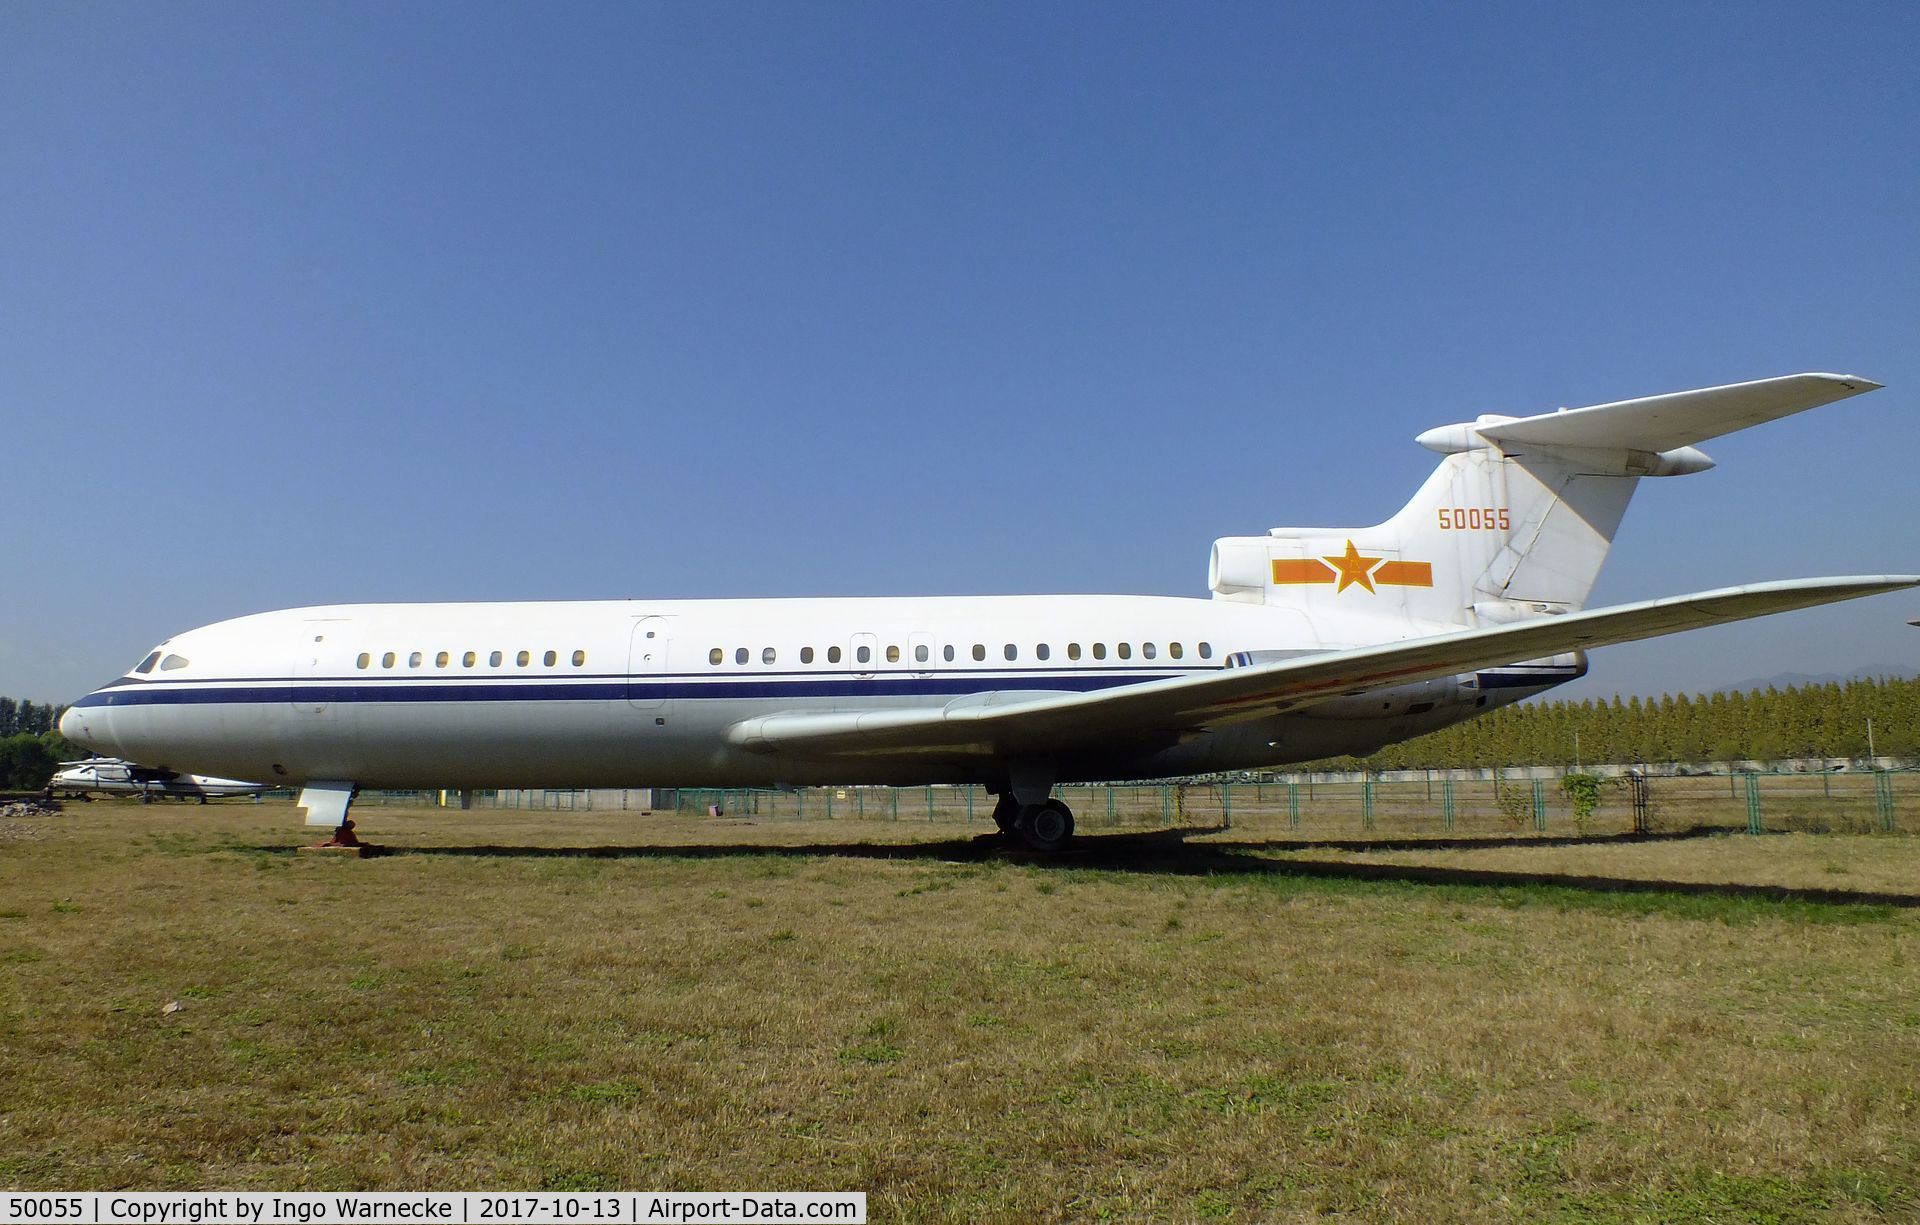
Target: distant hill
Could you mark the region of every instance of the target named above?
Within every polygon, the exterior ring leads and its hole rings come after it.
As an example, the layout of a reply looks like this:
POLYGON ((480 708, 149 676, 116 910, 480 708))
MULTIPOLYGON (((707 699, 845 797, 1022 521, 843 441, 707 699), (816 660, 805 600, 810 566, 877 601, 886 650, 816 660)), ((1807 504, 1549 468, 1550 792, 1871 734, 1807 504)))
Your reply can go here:
POLYGON ((1849 681, 1886 678, 1908 680, 1920 677, 1920 670, 1912 666, 1875 665, 1858 667, 1846 673, 1832 673, 1810 674, 1798 672, 1786 672, 1763 678, 1749 679, 1718 687, 1717 692, 1746 692, 1770 688, 1784 690, 1789 687, 1802 688, 1837 683, 1843 684, 1849 681))

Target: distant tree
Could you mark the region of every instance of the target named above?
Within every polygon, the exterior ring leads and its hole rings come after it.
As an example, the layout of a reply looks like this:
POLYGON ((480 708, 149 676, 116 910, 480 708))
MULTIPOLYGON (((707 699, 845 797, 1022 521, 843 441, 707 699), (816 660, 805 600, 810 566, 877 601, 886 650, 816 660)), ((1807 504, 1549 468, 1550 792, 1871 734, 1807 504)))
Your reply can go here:
POLYGON ((0 789, 15 790, 39 790, 48 783, 60 760, 42 737, 24 733, 17 733, 0 741, 0 789))

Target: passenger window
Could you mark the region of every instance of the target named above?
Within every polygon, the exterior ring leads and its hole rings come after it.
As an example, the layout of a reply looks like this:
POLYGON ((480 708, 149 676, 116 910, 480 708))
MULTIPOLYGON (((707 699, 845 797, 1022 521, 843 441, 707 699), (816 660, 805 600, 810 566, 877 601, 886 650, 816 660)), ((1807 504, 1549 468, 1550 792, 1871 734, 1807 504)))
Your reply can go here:
POLYGON ((1107 649, 1105 643, 1094 643, 1092 646, 1092 655, 1095 660, 1104 660, 1107 655, 1107 649))
POLYGON ((475 666, 477 660, 476 653, 472 651, 466 651, 463 656, 462 663, 463 667, 471 668, 475 666))
POLYGON ((1009 643, 1004 646, 1003 651, 1005 659, 1009 661, 1013 661, 1017 659, 1018 655, 1017 645, 1009 643))
POLYGON ((161 658, 163 652, 155 651, 145 658, 133 671, 137 674, 144 675, 150 673, 161 658))
POLYGON ((409 668, 417 668, 421 666, 423 659, 422 653, 418 651, 414 651, 409 654, 408 661, 409 668))
POLYGON ((943 659, 948 662, 953 662, 956 657, 956 651, 954 645, 948 644, 943 647, 943 659))
POLYGON ((1044 643, 1036 645, 1035 652, 1037 659, 1044 661, 1050 659, 1050 649, 1049 645, 1044 643))
POLYGON ((889 645, 886 649, 886 658, 888 663, 898 663, 901 657, 898 645, 889 645))
POLYGON ((550 667, 554 666, 557 661, 557 653, 552 650, 547 650, 543 656, 543 666, 550 667))
POLYGON ((972 649, 972 656, 975 661, 984 661, 986 657, 986 651, 983 644, 975 644, 972 649))
POLYGON ((1154 643, 1148 642, 1143 644, 1141 649, 1143 658, 1150 660, 1156 658, 1157 652, 1157 648, 1154 643))
POLYGON ((358 655, 356 662, 357 669, 366 669, 370 666, 371 656, 367 653, 363 652, 358 655))
POLYGON ((872 657, 872 650, 867 646, 863 645, 857 648, 856 655, 857 662, 864 664, 870 662, 872 657))
POLYGON ((923 643, 915 646, 915 658, 917 662, 927 662, 930 657, 929 647, 923 643))
POLYGON ((1199 656, 1203 659, 1211 659, 1213 650, 1209 642, 1202 641, 1198 645, 1198 650, 1199 656))
POLYGON ((1169 644, 1168 651, 1171 658, 1177 660, 1183 658, 1183 648, 1182 644, 1176 641, 1169 644))
POLYGON ((735 655, 735 663, 738 665, 746 665, 749 659, 749 653, 748 649, 744 647, 736 648, 735 655))
POLYGON ((1080 643, 1074 642, 1068 644, 1067 653, 1069 660, 1074 661, 1080 660, 1082 655, 1080 643))
POLYGON ((390 669, 395 666, 396 659, 395 654, 391 652, 386 652, 382 658, 382 667, 390 669))
POLYGON ((723 652, 721 648, 715 647, 710 650, 709 657, 710 665, 717 666, 722 663, 724 656, 723 652))
POLYGON ((571 659, 573 666, 578 667, 584 666, 586 659, 586 654, 584 650, 576 649, 573 653, 571 659))
POLYGON ((529 665, 531 656, 527 650, 520 650, 516 656, 516 662, 517 666, 524 667, 529 665))
POLYGON ((808 646, 802 648, 800 652, 800 661, 804 664, 813 664, 815 657, 814 648, 808 646))
POLYGON ((837 664, 841 662, 843 657, 842 649, 836 645, 828 648, 828 663, 837 664))
POLYGON ((450 661, 449 653, 445 651, 437 652, 435 662, 435 666, 439 668, 443 668, 447 667, 450 661))
POLYGON ((762 654, 762 660, 763 664, 771 665, 776 661, 776 648, 768 647, 763 649, 762 654))
POLYGON ((494 667, 502 666, 503 658, 502 652, 496 650, 490 653, 489 660, 489 666, 494 667))

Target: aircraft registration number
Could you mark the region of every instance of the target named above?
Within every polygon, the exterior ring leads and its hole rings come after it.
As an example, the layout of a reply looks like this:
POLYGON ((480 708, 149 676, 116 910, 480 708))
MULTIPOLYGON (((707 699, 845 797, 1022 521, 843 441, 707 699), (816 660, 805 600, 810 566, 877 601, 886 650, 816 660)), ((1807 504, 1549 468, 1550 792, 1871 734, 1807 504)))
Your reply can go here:
POLYGON ((1444 530, 1511 530, 1509 508, 1441 507, 1438 511, 1438 526, 1444 530))

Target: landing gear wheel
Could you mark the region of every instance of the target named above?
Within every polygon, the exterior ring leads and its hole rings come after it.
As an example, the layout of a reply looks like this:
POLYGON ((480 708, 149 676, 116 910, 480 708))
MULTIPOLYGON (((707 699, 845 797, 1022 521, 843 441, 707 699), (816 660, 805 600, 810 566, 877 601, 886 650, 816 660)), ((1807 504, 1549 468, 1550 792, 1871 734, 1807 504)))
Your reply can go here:
POLYGON ((1018 830, 1022 839, 1031 850, 1042 852, 1053 852, 1063 849, 1071 839, 1074 829, 1074 819, 1070 810, 1062 801, 1051 799, 1041 804, 1026 806, 1019 811, 1018 830))

